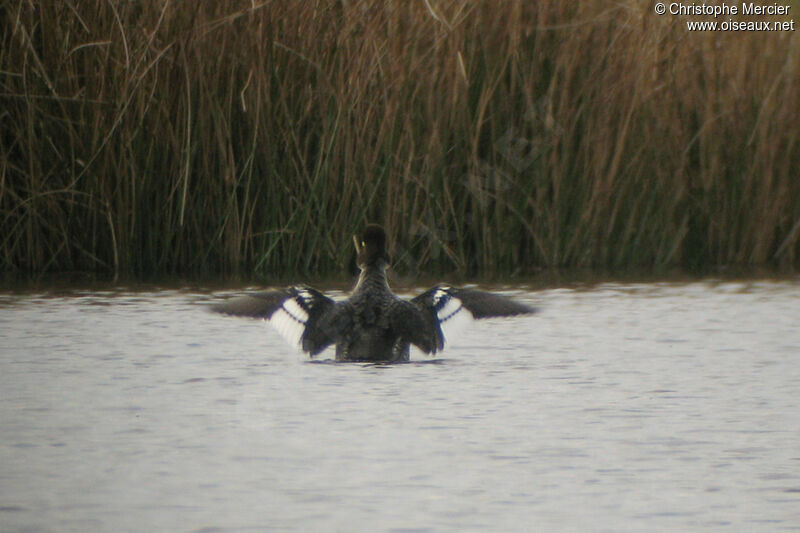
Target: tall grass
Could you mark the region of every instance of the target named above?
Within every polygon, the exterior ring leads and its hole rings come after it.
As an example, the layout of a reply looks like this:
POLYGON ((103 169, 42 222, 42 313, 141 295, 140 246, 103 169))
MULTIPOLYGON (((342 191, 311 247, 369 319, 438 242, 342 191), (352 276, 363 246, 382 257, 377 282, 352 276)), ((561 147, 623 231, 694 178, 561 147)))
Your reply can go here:
POLYGON ((797 33, 687 32, 684 18, 654 15, 651 4, 634 1, 563 2, 559 0, 490 2, 427 0, 419 2, 321 1, 117 2, 113 0, 0 3, 0 128, 0 270, 32 273, 81 269, 130 275, 185 274, 325 275, 346 267, 352 253, 349 236, 370 220, 387 226, 398 270, 455 271, 467 275, 535 272, 539 268, 641 269, 690 268, 724 265, 767 265, 794 269, 800 258, 800 127, 800 64, 797 33))

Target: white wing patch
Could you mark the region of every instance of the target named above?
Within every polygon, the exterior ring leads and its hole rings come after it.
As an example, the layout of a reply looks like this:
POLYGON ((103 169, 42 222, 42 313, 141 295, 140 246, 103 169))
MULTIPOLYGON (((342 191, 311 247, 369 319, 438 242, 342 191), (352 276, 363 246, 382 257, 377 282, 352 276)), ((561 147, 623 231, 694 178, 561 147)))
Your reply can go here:
POLYGON ((460 299, 452 295, 449 291, 450 287, 444 286, 436 291, 433 296, 433 303, 434 309, 437 309, 437 316, 446 344, 452 344, 449 339, 455 339, 457 334, 461 331, 465 330, 474 320, 472 314, 463 305, 460 299))
MULTIPOLYGON (((267 322, 276 329, 289 344, 295 347, 301 348, 301 340, 308 318, 308 314, 294 298, 290 297, 283 301, 280 307, 275 311, 267 322)), ((302 293, 296 297, 303 298, 302 293)))
POLYGON ((284 301, 281 308, 292 317, 298 321, 304 324, 308 321, 308 314, 300 305, 295 299, 289 298, 284 301))

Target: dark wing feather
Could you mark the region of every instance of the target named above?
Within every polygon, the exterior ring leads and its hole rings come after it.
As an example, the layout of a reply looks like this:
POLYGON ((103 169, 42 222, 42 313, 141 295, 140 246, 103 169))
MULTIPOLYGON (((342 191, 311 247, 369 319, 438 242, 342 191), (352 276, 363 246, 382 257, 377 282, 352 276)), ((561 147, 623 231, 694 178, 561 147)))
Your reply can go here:
POLYGON ((431 311, 404 300, 396 299, 389 310, 389 316, 392 329, 400 334, 403 339, 413 344, 426 353, 433 353, 443 348, 443 337, 439 325, 431 311))
POLYGON ((322 324, 326 321, 322 319, 335 305, 335 301, 309 286, 295 286, 284 289, 250 294, 212 306, 213 311, 227 315, 266 319, 292 344, 299 344, 302 349, 315 356, 333 342, 333 338, 322 324))
POLYGON ((531 314, 538 311, 534 308, 511 299, 505 296, 500 295, 475 289, 447 287, 447 293, 459 299, 464 307, 477 319, 493 317, 500 317, 531 314))
POLYGON ((234 316, 266 319, 270 319, 273 314, 290 295, 289 290, 273 291, 249 294, 219 303, 211 306, 211 310, 218 313, 234 316))

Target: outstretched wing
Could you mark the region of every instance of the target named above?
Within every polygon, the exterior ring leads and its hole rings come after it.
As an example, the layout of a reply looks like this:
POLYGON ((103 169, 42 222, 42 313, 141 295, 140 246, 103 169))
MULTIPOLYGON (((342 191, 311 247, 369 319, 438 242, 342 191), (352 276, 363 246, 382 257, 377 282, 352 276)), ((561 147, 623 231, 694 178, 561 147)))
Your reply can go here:
MULTIPOLYGON (((471 313, 473 317, 477 319, 495 317, 504 317, 536 313, 537 309, 498 294, 469 288, 455 288, 445 285, 440 285, 427 292, 440 291, 445 293, 447 297, 459 300, 464 308, 471 313)), ((441 296, 442 300, 445 300, 445 296, 441 296)))
POLYGON ((441 350, 444 346, 446 338, 445 332, 450 335, 466 326, 474 319, 510 316, 535 313, 536 309, 503 296, 475 289, 457 288, 446 285, 438 285, 412 299, 411 303, 421 310, 427 321, 433 329, 435 337, 436 349, 441 350))
POLYGON ((291 345, 299 347, 313 356, 319 353, 334 341, 326 328, 322 327, 323 318, 335 305, 335 301, 309 286, 293 286, 286 289, 250 294, 212 306, 213 311, 228 315, 263 319, 269 322, 291 345))

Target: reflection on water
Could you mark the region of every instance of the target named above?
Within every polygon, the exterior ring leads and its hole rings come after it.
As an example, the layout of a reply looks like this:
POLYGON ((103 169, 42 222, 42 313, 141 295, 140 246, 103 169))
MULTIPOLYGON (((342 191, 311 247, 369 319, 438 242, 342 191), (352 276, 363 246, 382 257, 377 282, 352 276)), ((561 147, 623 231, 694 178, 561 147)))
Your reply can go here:
POLYGON ((408 365, 338 364, 325 359, 311 361, 287 347, 277 333, 259 323, 203 313, 202 304, 222 296, 194 291, 132 291, 0 294, 0 530, 15 531, 514 530, 653 531, 693 530, 800 530, 800 368, 798 364, 800 287, 796 282, 758 282, 618 285, 513 292, 516 297, 542 308, 534 317, 478 322, 435 360, 414 353, 408 365))

